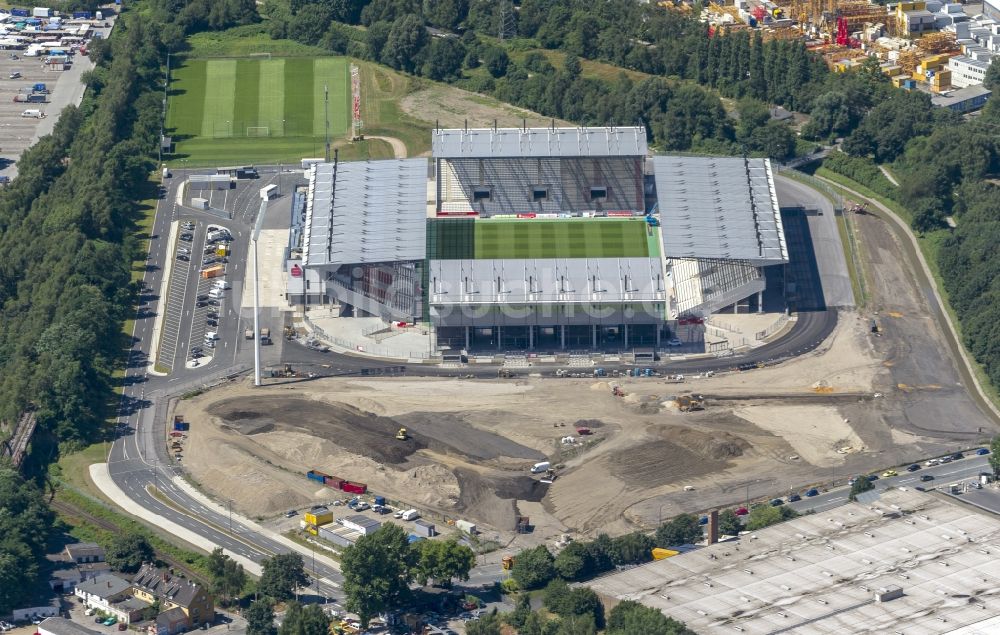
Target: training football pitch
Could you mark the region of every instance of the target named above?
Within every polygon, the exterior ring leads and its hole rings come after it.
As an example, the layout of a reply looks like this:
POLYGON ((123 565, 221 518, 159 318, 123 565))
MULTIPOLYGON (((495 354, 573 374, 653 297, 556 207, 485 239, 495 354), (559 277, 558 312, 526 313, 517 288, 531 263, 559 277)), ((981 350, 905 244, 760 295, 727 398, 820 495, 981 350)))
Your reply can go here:
POLYGON ((167 118, 168 135, 174 136, 176 156, 195 165, 218 163, 259 163, 296 160, 308 156, 322 156, 325 148, 327 113, 329 118, 331 140, 343 138, 350 125, 350 80, 348 59, 340 57, 185 60, 180 67, 172 69, 167 118), (325 106, 325 92, 329 90, 329 108, 325 106))

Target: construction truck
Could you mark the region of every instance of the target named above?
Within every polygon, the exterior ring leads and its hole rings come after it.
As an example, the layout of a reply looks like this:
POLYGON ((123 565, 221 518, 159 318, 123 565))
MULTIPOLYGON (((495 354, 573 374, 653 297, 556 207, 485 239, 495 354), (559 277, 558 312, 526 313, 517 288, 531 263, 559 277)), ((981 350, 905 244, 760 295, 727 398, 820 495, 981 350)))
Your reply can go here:
POLYGON ((254 331, 252 327, 248 326, 245 330, 245 339, 250 340, 254 339, 254 331))
POLYGON ((270 330, 267 326, 260 329, 260 341, 262 345, 270 345, 272 342, 270 336, 270 330))
POLYGON ((676 402, 680 411, 685 412, 700 411, 705 409, 704 399, 703 395, 682 395, 676 398, 676 402))
POLYGON ((498 378, 514 378, 514 373, 510 370, 506 368, 499 369, 497 374, 498 378))
POLYGON ((408 439, 408 433, 406 427, 400 427, 395 436, 396 439, 404 441, 408 439))
POLYGON ((514 556, 507 555, 502 557, 502 570, 508 571, 512 569, 515 560, 514 556))

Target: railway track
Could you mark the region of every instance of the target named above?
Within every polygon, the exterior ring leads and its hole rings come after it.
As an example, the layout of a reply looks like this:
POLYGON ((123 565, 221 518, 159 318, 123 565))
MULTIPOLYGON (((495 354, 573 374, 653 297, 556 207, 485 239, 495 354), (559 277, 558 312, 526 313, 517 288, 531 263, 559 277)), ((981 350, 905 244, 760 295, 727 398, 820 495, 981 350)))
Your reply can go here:
MULTIPOLYGON (((100 518, 63 501, 51 500, 50 505, 51 509, 66 517, 75 518, 110 532, 119 533, 122 529, 117 525, 105 519, 100 518)), ((157 549, 155 553, 158 560, 162 561, 175 571, 181 572, 187 577, 210 587, 210 582, 200 573, 192 569, 185 563, 157 549)))

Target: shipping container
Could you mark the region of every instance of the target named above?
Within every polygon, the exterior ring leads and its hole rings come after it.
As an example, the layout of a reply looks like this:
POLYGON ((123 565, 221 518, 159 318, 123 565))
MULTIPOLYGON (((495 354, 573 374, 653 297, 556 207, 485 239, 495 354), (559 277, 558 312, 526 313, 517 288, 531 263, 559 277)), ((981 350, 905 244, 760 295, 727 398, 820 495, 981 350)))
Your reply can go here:
POLYGON ((412 530, 415 535, 428 538, 436 535, 436 530, 434 524, 427 521, 418 519, 414 521, 412 530))
POLYGON ((375 496, 374 499, 374 504, 376 505, 380 505, 384 506, 386 504, 386 500, 384 496, 375 496))
POLYGON ((12 8, 10 11, 12 16, 23 17, 29 17, 30 13, 28 9, 16 8, 12 8))
POLYGON ((185 421, 181 415, 175 415, 173 423, 173 429, 177 431, 184 431, 189 430, 189 423, 185 421))
POLYGON ((327 475, 317 471, 311 470, 306 473, 308 479, 317 481, 323 483, 327 475))
POLYGON ((355 482, 345 481, 341 487, 342 490, 349 493, 361 494, 365 494, 367 490, 367 485, 363 483, 359 483, 355 482))
POLYGON ((72 13, 74 19, 86 19, 88 20, 92 18, 92 12, 88 11, 77 11, 72 13))
POLYGON ((455 524, 456 528, 462 531, 471 535, 475 535, 477 532, 477 528, 475 524, 468 521, 462 520, 457 520, 455 524))
POLYGON ((210 267, 206 268, 201 271, 201 277, 204 279, 214 278, 219 276, 224 275, 225 269, 224 265, 217 265, 210 267))
POLYGON ((343 490, 344 479, 335 476, 331 476, 327 475, 324 480, 324 485, 330 488, 339 490, 343 490))

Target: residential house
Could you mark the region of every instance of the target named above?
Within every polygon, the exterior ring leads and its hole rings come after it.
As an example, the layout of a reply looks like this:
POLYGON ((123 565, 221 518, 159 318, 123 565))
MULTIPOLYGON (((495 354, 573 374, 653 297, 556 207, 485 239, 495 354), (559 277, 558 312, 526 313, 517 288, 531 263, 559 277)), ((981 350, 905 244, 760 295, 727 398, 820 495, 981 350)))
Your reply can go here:
POLYGON ((131 585, 128 581, 112 574, 100 574, 93 578, 77 583, 74 593, 87 606, 104 612, 111 613, 113 604, 123 601, 129 596, 131 585))
POLYGON ((65 550, 66 555, 74 562, 78 564, 100 562, 105 562, 106 558, 104 549, 99 545, 95 543, 74 543, 66 545, 65 550))
POLYGON ((188 618, 184 610, 179 607, 175 607, 168 610, 161 612, 156 618, 154 623, 150 626, 148 631, 150 635, 176 635, 185 631, 188 627, 188 618))
POLYGON ((138 598, 151 603, 156 601, 160 602, 161 611, 165 612, 175 608, 181 609, 186 616, 187 621, 186 628, 192 628, 214 621, 214 598, 205 588, 191 580, 174 576, 165 570, 160 569, 149 563, 145 563, 133 579, 132 592, 138 598))

